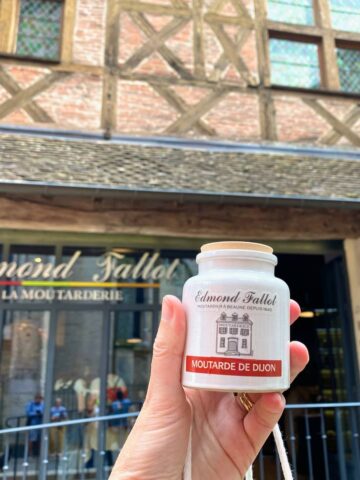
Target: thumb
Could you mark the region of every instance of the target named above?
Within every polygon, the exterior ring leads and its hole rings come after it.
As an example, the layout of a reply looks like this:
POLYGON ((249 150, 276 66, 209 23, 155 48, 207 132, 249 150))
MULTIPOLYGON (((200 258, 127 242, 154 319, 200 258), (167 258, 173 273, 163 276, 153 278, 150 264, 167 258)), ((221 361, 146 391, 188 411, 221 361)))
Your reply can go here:
POLYGON ((184 392, 181 383, 181 373, 183 354, 185 344, 186 332, 186 322, 184 309, 180 300, 173 296, 168 295, 164 297, 162 304, 162 311, 160 324, 153 348, 153 354, 147 400, 151 400, 154 396, 157 400, 164 400, 172 402, 185 398, 184 392))

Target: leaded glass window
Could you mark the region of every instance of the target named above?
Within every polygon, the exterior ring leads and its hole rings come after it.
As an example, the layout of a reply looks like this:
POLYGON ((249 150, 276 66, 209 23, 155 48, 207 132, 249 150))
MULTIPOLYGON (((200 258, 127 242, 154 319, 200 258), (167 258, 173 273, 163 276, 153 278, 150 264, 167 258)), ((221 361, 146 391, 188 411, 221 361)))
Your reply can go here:
POLYGON ((330 0, 331 13, 332 19, 332 27, 337 30, 351 31, 356 32, 360 32, 360 0, 330 0))
POLYGON ((16 53, 21 56, 50 60, 58 60, 60 55, 60 45, 63 4, 63 0, 20 0, 20 12, 17 38, 16 53))
POLYGON ((346 92, 353 92, 360 93, 360 50, 356 49, 337 48, 337 60, 338 64, 341 89, 346 92))
POLYGON ((271 20, 299 24, 312 25, 314 22, 313 8, 313 4, 312 0, 268 0, 268 18, 271 20))
POLYGON ((294 87, 309 88, 319 88, 321 85, 318 50, 318 46, 314 44, 271 38, 270 43, 271 77, 272 84, 294 87))

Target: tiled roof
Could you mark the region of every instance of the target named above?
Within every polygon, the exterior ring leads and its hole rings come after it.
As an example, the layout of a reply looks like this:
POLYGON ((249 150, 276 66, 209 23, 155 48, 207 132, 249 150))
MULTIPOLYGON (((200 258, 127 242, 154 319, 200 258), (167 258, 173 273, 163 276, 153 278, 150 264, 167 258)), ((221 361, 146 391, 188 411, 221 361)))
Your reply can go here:
POLYGON ((310 156, 287 154, 247 153, 236 151, 218 151, 156 146, 146 146, 142 144, 122 144, 99 140, 73 140, 14 134, 0 134, 0 182, 49 182, 55 185, 118 187, 137 190, 172 191, 185 193, 196 192, 218 195, 252 194, 262 196, 273 195, 339 199, 360 199, 360 161, 355 158, 324 158, 320 156, 310 156))

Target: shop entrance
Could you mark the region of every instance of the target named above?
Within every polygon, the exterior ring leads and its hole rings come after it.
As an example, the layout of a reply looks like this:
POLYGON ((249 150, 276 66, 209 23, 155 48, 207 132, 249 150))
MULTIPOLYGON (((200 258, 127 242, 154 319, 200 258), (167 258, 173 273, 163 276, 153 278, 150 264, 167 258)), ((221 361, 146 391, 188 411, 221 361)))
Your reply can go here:
MULTIPOLYGON (((276 275, 286 281, 290 287, 291 297, 297 300, 302 308, 302 315, 291 328, 291 339, 301 341, 307 345, 310 355, 310 362, 304 371, 295 379, 289 391, 285 393, 287 404, 317 405, 322 404, 334 405, 334 408, 320 409, 303 408, 285 411, 280 424, 291 460, 296 463, 297 479, 304 480, 311 478, 325 478, 325 469, 329 479, 334 480, 341 478, 358 478, 354 472, 357 446, 351 439, 351 432, 356 432, 359 420, 351 410, 337 407, 341 402, 359 401, 359 379, 357 369, 357 361, 353 344, 353 328, 347 297, 347 287, 342 255, 280 255, 276 275)), ((280 466, 274 455, 274 445, 271 437, 263 449, 261 458, 256 463, 256 477, 264 478, 259 473, 266 470, 266 479, 273 480, 280 478, 279 470, 280 466)))

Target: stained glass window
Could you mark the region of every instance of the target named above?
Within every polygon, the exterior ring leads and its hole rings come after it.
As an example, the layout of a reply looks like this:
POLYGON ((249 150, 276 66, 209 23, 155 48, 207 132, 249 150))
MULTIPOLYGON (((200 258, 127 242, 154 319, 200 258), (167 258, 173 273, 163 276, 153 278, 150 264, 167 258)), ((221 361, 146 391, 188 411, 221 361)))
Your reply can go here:
POLYGON ((360 50, 354 49, 337 48, 337 60, 339 69, 339 73, 341 89, 346 92, 353 92, 360 93, 360 50))
POLYGON ((312 0, 268 0, 268 18, 271 20, 285 22, 290 23, 310 25, 314 23, 313 8, 313 4, 312 0))
POLYGON ((277 85, 281 85, 294 87, 311 88, 319 88, 321 85, 318 50, 318 46, 314 44, 278 39, 272 38, 270 42, 271 76, 272 84, 277 85))
POLYGON ((20 0, 20 11, 16 51, 18 55, 34 58, 53 60, 58 60, 60 52, 60 44, 63 4, 63 0, 20 0))
POLYGON ((351 31, 356 32, 360 32, 360 0, 330 0, 331 13, 332 19, 332 27, 337 30, 351 31))

